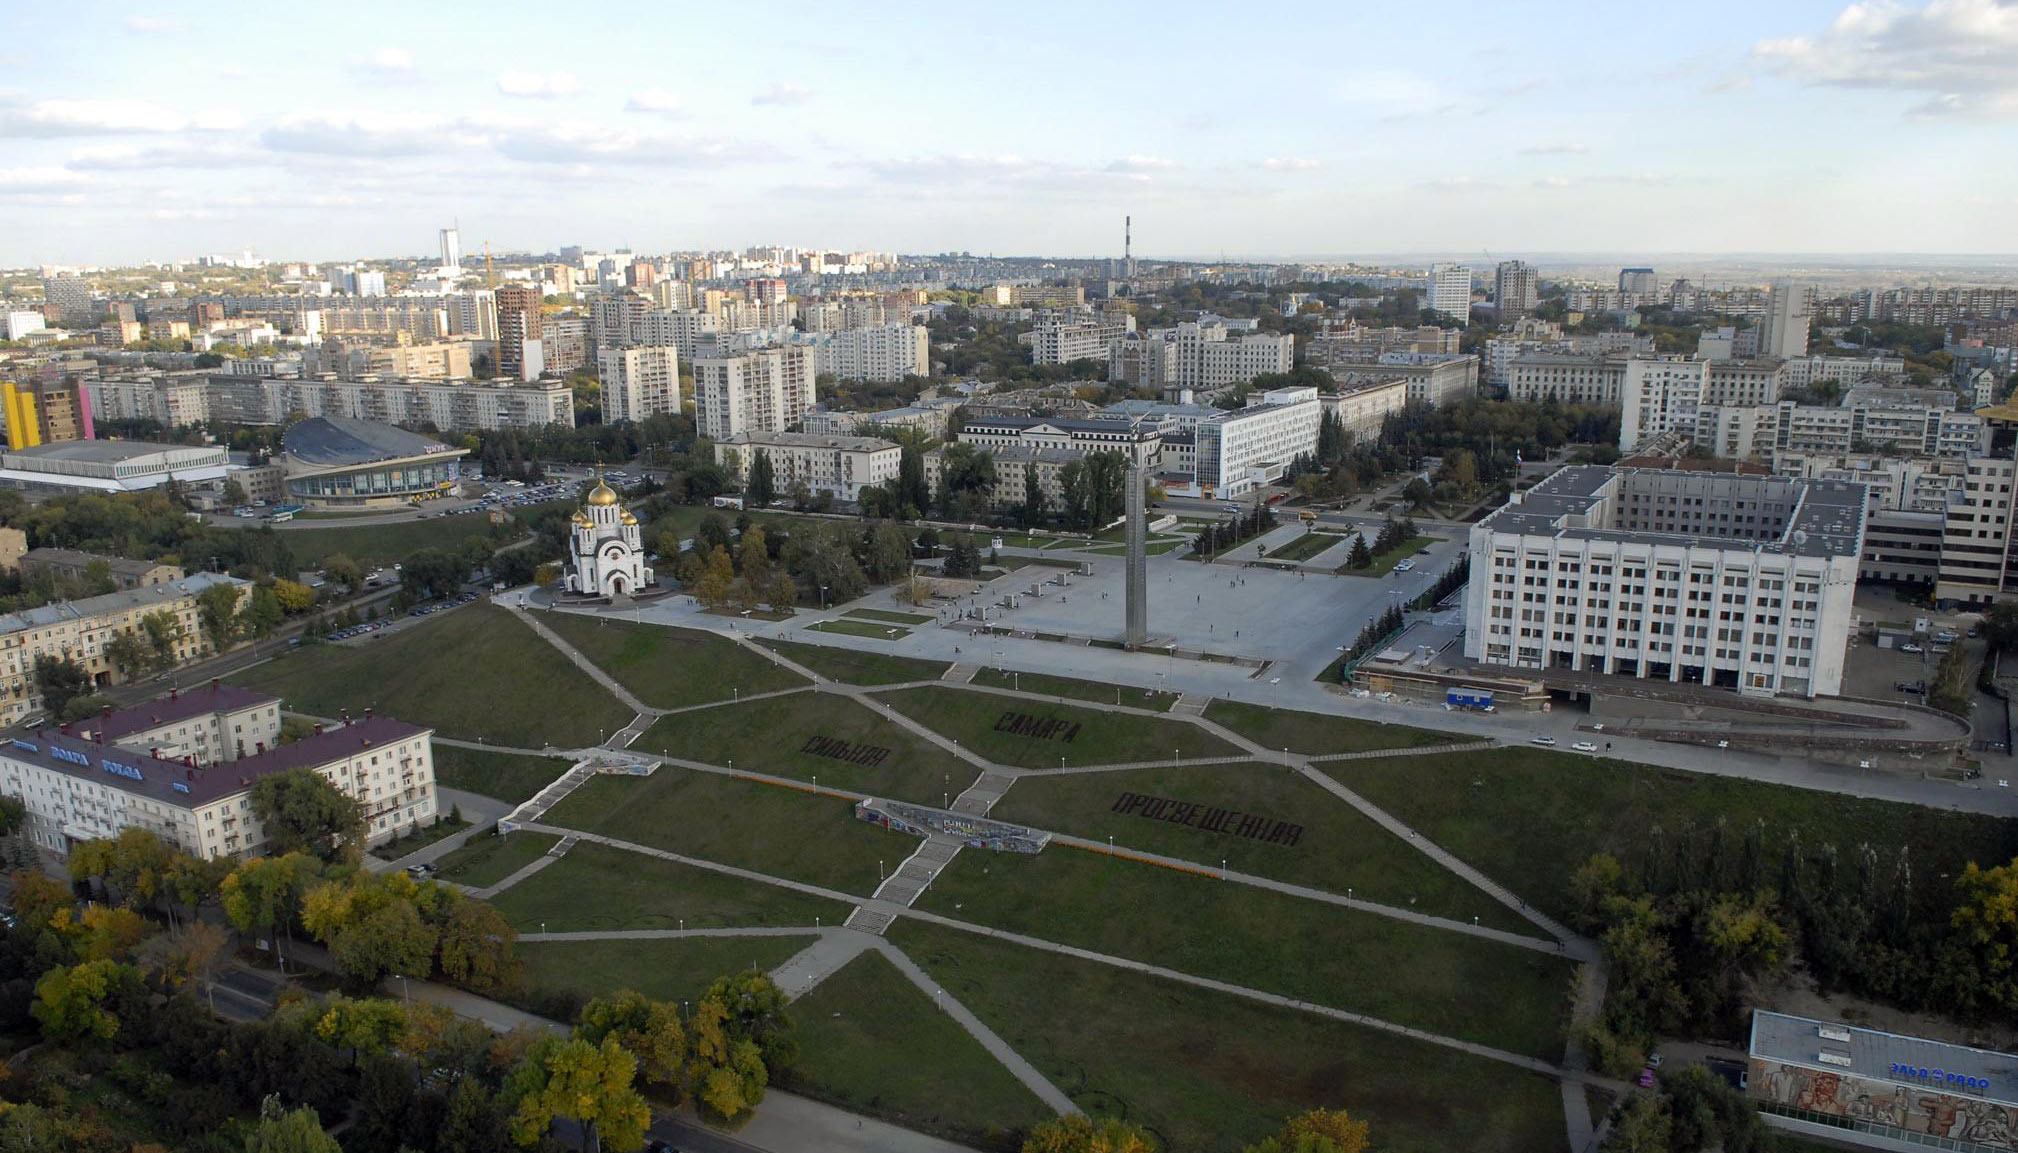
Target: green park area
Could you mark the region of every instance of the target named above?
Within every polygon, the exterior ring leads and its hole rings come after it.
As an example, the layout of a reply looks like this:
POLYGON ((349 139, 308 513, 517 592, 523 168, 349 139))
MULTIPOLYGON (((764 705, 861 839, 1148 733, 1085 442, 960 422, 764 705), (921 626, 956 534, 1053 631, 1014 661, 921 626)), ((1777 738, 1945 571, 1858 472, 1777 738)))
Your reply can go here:
POLYGON ((906 625, 927 625, 933 623, 937 618, 930 614, 863 608, 854 608, 843 613, 844 617, 906 625))
POLYGON ((947 789, 957 794, 979 775, 978 768, 849 698, 809 692, 740 703, 662 718, 632 745, 633 751, 801 780, 826 787, 938 805, 947 789))
POLYGON ((1335 570, 1338 574, 1379 577, 1385 576, 1401 561, 1413 557, 1418 551, 1435 543, 1439 538, 1417 535, 1405 539, 1393 547, 1374 555, 1370 564, 1363 568, 1354 568, 1344 564, 1335 570))
POLYGON ((1240 750, 1188 723, 1059 704, 1034 702, 941 686, 931 686, 880 693, 879 698, 896 710, 998 763, 1035 768, 1080 765, 1238 755, 1240 750))
POLYGON ((1203 716, 1267 748, 1313 756, 1384 749, 1433 746, 1451 743, 1454 739, 1450 734, 1405 726, 1393 725, 1340 716, 1283 710, 1218 698, 1208 706, 1203 716))
POLYGON ((487 832, 474 836, 462 846, 437 861, 437 879, 475 888, 484 888, 501 882, 518 870, 540 859, 558 842, 559 838, 546 834, 523 831, 502 836, 487 832))
POLYGON ((816 917, 831 925, 846 919, 850 906, 759 881, 590 842, 580 842, 552 864, 500 893, 493 902, 520 932, 566 932, 635 929, 814 927, 816 917))
POLYGON ((855 685, 879 685, 939 679, 950 666, 949 662, 924 660, 792 641, 764 639, 757 642, 823 677, 855 685))
POLYGON ((367 570, 403 561, 411 554, 422 549, 459 550, 471 537, 483 540, 494 550, 525 534, 525 529, 517 521, 505 526, 493 526, 486 515, 479 513, 369 525, 346 525, 337 520, 283 530, 284 537, 298 564, 305 568, 318 568, 329 555, 346 554, 367 570))
POLYGON ((801 1052, 799 1064, 784 1072, 780 1087, 856 1111, 867 1112, 903 1126, 985 1149, 1015 1149, 1011 1134, 1052 1118, 1051 1111, 880 952, 862 953, 792 1006, 801 1052))
POLYGON ((511 754, 455 746, 436 741, 431 747, 438 786, 477 793, 515 803, 527 800, 568 771, 571 762, 563 758, 511 754))
POLYGON ((841 892, 867 896, 875 891, 885 870, 893 870, 917 849, 918 839, 857 821, 847 801, 712 773, 665 766, 646 777, 598 775, 565 798, 542 818, 544 823, 608 836, 726 865, 758 871, 841 892))
POLYGON ((1283 546, 1267 553, 1267 558, 1301 562, 1311 559, 1323 552, 1338 545, 1349 542, 1351 535, 1328 531, 1309 531, 1283 546))
POLYGON ((233 682, 281 697, 289 710, 332 718, 346 708, 355 716, 371 706, 381 714, 432 727, 443 736, 530 748, 588 746, 632 720, 630 712, 568 659, 504 609, 487 604, 474 604, 411 628, 373 635, 353 645, 309 645, 231 676, 233 682))
POLYGON ((656 708, 675 708, 806 686, 804 678, 730 640, 705 631, 673 628, 576 613, 544 612, 538 619, 646 704, 656 708))
MULTIPOLYGON (((1639 859, 1655 830, 1671 845, 1691 831, 1723 827, 1734 849, 1754 827, 1766 852, 1778 852, 1794 836, 1811 851, 1832 844, 1847 853, 1861 846, 1908 848, 1915 877, 1952 879, 1968 861, 1998 865, 2018 856, 2018 822, 1826 792, 1526 748, 1510 748, 1426 758, 1380 758, 1323 765, 1321 769, 1539 907, 1559 917, 1570 913, 1568 882, 1574 870, 1596 852, 1608 852, 1628 861, 1639 859)), ((1922 893, 1945 895, 1946 880, 1922 887, 1922 893)))
POLYGON ((1536 927, 1303 776, 1266 763, 1235 763, 1024 777, 989 811, 992 817, 1123 847, 1260 876, 1461 921, 1478 917, 1483 925, 1539 937, 1536 927), (1216 809, 1298 825, 1295 844, 1276 843, 1143 816, 1141 806, 1122 813, 1129 795, 1193 804, 1201 814, 1216 809))
POLYGON ((881 622, 841 618, 823 621, 809 626, 809 631, 846 635, 879 641, 899 641, 909 636, 910 630, 902 626, 881 622))
POLYGON ((717 978, 751 968, 769 972, 817 939, 808 935, 709 937, 633 940, 548 941, 520 942, 517 954, 524 960, 529 1003, 539 1008, 577 1003, 618 990, 632 989, 651 999, 675 1002, 698 999, 717 978))
POLYGON ((1181 694, 1148 690, 1040 673, 1008 671, 984 667, 970 680, 971 684, 1089 701, 1166 712, 1180 699, 1181 694))
POLYGON ((1554 954, 1267 890, 1078 849, 1054 846, 1036 855, 963 853, 947 866, 915 904, 918 909, 1401 1023, 1546 1060, 1561 1058, 1571 965, 1554 954))
MULTIPOLYGON (((1314 1107, 1343 1108, 1370 1122, 1382 1153, 1524 1153, 1563 1145, 1561 1096, 1553 1080, 1496 1061, 1087 960, 1056 955, 913 919, 899 919, 887 936, 1081 1106, 1093 1114, 1118 1116, 1153 1129, 1166 1153, 1220 1153, 1257 1141, 1280 1126, 1283 1117, 1314 1107)), ((899 1054, 878 1080, 894 1085, 913 1073, 899 1054)))

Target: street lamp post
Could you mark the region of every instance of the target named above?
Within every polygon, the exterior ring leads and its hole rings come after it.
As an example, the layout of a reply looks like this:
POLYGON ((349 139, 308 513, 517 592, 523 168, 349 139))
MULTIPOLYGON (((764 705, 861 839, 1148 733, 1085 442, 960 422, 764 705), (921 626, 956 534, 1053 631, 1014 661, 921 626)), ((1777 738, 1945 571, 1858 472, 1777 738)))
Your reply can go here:
POLYGON ((821 602, 821 607, 823 612, 827 606, 826 598, 829 586, 820 586, 821 602))

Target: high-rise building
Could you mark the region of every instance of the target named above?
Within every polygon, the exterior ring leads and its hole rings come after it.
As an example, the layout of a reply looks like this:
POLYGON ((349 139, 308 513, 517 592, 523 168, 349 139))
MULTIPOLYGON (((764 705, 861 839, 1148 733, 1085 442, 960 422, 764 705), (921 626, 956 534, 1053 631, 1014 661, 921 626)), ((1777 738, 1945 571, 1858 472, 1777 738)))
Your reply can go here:
POLYGON ((774 278, 757 278, 748 282, 747 289, 748 299, 752 304, 769 305, 783 304, 788 298, 787 283, 782 279, 774 278))
POLYGON ((456 271, 460 269, 461 257, 459 227, 450 227, 439 230, 440 257, 441 267, 444 271, 456 271))
POLYGON ((677 415, 681 409, 677 348, 669 347, 639 347, 601 350, 599 358, 603 418, 606 423, 618 421, 640 421, 652 415, 677 415))
POLYGON ((1523 315, 1533 310, 1539 302, 1539 280, 1535 268, 1519 260, 1499 262, 1495 271, 1494 286, 1494 304, 1502 320, 1523 315))
POLYGON ((930 373, 928 332, 925 327, 902 323, 833 331, 820 346, 822 370, 840 379, 895 383, 907 376, 926 376, 930 373))
POLYGON ((57 308, 59 321, 67 326, 86 323, 95 318, 96 312, 89 283, 78 275, 57 273, 43 275, 42 284, 45 301, 57 308))
POLYGON ((1647 267, 1621 268, 1618 281, 1619 292, 1647 295, 1659 292, 1655 271, 1647 267))
POLYGON ((718 441, 740 433, 788 431, 812 407, 815 397, 816 351, 808 346, 756 350, 736 356, 704 358, 694 361, 696 420, 698 434, 718 441))
POLYGON ((90 396, 76 377, 65 383, 47 382, 31 386, 0 381, 0 410, 4 410, 8 448, 18 450, 44 444, 93 439, 95 434, 90 396))
POLYGON ((524 380, 534 380, 543 370, 541 295, 537 288, 527 285, 504 285, 495 290, 498 331, 497 374, 524 380))
POLYGON ((1773 284, 1761 324, 1759 353, 1764 356, 1788 359, 1803 356, 1807 353, 1809 337, 1811 288, 1787 281, 1780 281, 1773 284))
POLYGON ((1472 271, 1469 267, 1446 263, 1432 266, 1431 297, 1426 303, 1428 307, 1462 322, 1467 321, 1469 317, 1473 284, 1472 271))

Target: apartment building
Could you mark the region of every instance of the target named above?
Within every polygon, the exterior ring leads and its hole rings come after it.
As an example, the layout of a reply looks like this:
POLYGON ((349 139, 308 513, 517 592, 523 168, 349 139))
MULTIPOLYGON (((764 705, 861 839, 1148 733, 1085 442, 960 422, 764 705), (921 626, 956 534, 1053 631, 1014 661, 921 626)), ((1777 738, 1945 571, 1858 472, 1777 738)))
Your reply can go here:
POLYGON ((605 422, 640 421, 655 415, 678 415, 682 409, 677 349, 670 347, 630 347, 619 349, 605 349, 600 353, 599 362, 603 415, 605 422))
POLYGON ((28 810, 24 833, 37 845, 63 857, 82 841, 115 837, 127 828, 146 828, 173 848, 199 858, 244 858, 262 853, 268 840, 250 801, 253 786, 264 777, 297 768, 309 768, 363 804, 368 841, 383 841, 437 815, 437 795, 431 755, 430 729, 368 714, 364 719, 332 727, 317 725, 317 733, 285 745, 275 745, 217 766, 199 767, 193 758, 174 760, 75 735, 70 726, 37 728, 0 744, 0 792, 20 798, 28 810))
POLYGON ((86 378, 82 384, 91 396, 94 410, 106 419, 152 419, 175 428, 213 419, 256 425, 281 424, 296 415, 347 417, 397 425, 431 423, 444 432, 574 425, 573 389, 556 380, 530 382, 373 378, 343 379, 327 376, 295 380, 192 374, 140 374, 86 378))
POLYGON ((783 432, 798 423, 815 402, 817 368, 816 353, 811 347, 761 349, 727 357, 706 357, 694 361, 697 432, 718 442, 740 433, 783 432))
MULTIPOLYGON (((1085 454, 1067 449, 1020 444, 997 447, 989 450, 994 469, 994 483, 986 492, 988 508, 999 513, 1021 508, 1027 500, 1029 476, 1034 475, 1047 512, 1061 512, 1065 506, 1064 469, 1076 462, 1083 462, 1085 454)), ((943 484, 944 449, 933 449, 923 455, 923 467, 927 484, 934 493, 941 491, 943 484)))
POLYGON ((214 679, 207 684, 184 691, 171 687, 168 696, 120 709, 105 708, 99 715, 82 719, 67 727, 80 739, 104 743, 171 761, 192 761, 200 768, 240 759, 281 744, 281 701, 277 698, 214 679))
POLYGON ((169 583, 188 574, 178 565, 87 552, 65 548, 41 547, 26 551, 17 562, 24 577, 31 578, 45 574, 55 579, 79 581, 89 579, 94 570, 99 570, 118 589, 134 589, 169 583))
POLYGON ((1112 343, 1135 331, 1134 316, 1126 314, 1105 314, 1096 319, 1057 321, 1041 325, 1017 338, 1031 346, 1034 364, 1045 365, 1066 364, 1076 360, 1108 361, 1112 343))
POLYGON ((839 379, 879 382, 897 382, 909 376, 930 376, 929 335, 925 327, 900 323, 861 327, 845 328, 824 333, 817 344, 821 370, 839 379))
POLYGON ((1469 267, 1453 264, 1438 264, 1432 267, 1429 295, 1421 304, 1426 307, 1464 322, 1469 319, 1473 287, 1473 272, 1469 267))
POLYGON ((862 489, 889 483, 897 478, 902 450, 895 442, 870 437, 783 432, 737 433, 714 443, 715 460, 740 484, 746 484, 756 452, 763 451, 771 462, 776 490, 783 493, 802 483, 814 495, 827 494, 844 501, 859 501, 862 489))
POLYGON ((142 631, 141 617, 166 612, 179 629, 169 657, 176 666, 208 655, 214 650, 200 619, 197 597, 206 590, 220 585, 233 589, 241 606, 251 595, 251 583, 218 573, 200 573, 167 583, 57 603, 0 615, 0 722, 13 724, 42 708, 41 692, 34 675, 37 657, 67 660, 81 667, 97 687, 118 683, 125 676, 105 655, 105 646, 118 636, 142 631))
MULTIPOLYGON (((1532 352, 1510 356, 1504 371, 1504 381, 1510 400, 1533 403, 1551 399, 1564 403, 1613 405, 1619 402, 1628 357, 1554 352, 1532 352)), ((1488 349, 1495 357, 1502 350, 1488 349)))
POLYGON ((570 314, 545 318, 543 322, 542 348, 545 372, 549 375, 564 376, 585 368, 593 362, 589 356, 588 322, 585 317, 570 314))
POLYGON ((499 376, 526 381, 537 379, 544 370, 544 356, 540 289, 529 285, 504 285, 494 291, 497 314, 498 334, 497 372, 499 376))
POLYGON ((1105 417, 1042 417, 982 413, 971 414, 956 437, 959 442, 980 445, 992 450, 1011 447, 1037 447, 1080 455, 1103 450, 1126 451, 1130 444, 1154 435, 1156 430, 1132 428, 1129 422, 1105 417))
POLYGON ((1839 694, 1864 533, 1865 491, 1855 483, 1684 470, 1566 466, 1472 527, 1470 535, 1470 581, 1466 603, 1465 655, 1474 661, 1527 669, 1556 669, 1725 687, 1747 694, 1813 696, 1839 694))
POLYGON ((1408 401, 1408 380, 1397 377, 1386 381, 1362 381, 1338 391, 1323 392, 1319 398, 1324 413, 1337 418, 1348 435, 1356 443, 1370 443, 1378 438, 1388 416, 1403 411, 1408 401))
POLYGON ((1536 268, 1521 261, 1501 261, 1495 269, 1494 284, 1494 304, 1502 321, 1532 312, 1539 303, 1539 279, 1536 268))
POLYGON ((1339 384, 1356 386, 1370 382, 1384 382, 1398 377, 1405 380, 1409 401, 1435 405, 1446 404, 1475 394, 1479 359, 1474 355, 1449 355, 1393 352, 1370 360, 1333 360, 1316 366, 1324 368, 1339 384))
POLYGON ((1314 386, 1273 389, 1249 399, 1246 407, 1199 421, 1194 428, 1195 459, 1192 489, 1204 497, 1236 497, 1282 478, 1291 462, 1301 455, 1314 454, 1323 409, 1314 386))
POLYGON ((418 379, 467 379, 471 377, 471 340, 456 340, 413 345, 371 346, 326 344, 306 350, 299 375, 335 374, 340 377, 374 375, 418 379))

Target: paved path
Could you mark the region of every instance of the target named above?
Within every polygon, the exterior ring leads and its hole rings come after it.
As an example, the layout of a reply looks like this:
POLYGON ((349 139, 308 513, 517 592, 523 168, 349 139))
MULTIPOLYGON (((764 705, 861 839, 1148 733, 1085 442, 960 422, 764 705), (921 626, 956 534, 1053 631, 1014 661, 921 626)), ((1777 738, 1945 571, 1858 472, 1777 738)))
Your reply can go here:
POLYGON ((619 681, 591 661, 576 648, 564 640, 543 622, 519 604, 506 600, 498 600, 503 606, 614 696, 635 714, 648 714, 654 711, 636 697, 619 681))
POLYGON ((956 998, 946 992, 907 955, 887 942, 877 939, 873 943, 913 984, 933 998, 935 1005, 945 1012, 1027 1088, 1050 1108, 1061 1115, 1077 1114, 1083 1112, 1068 1096, 1018 1053, 956 998))
POLYGON ((873 935, 850 928, 829 926, 801 951, 774 968, 769 975, 774 984, 791 1000, 797 1000, 864 952, 874 948, 879 939, 873 935))

